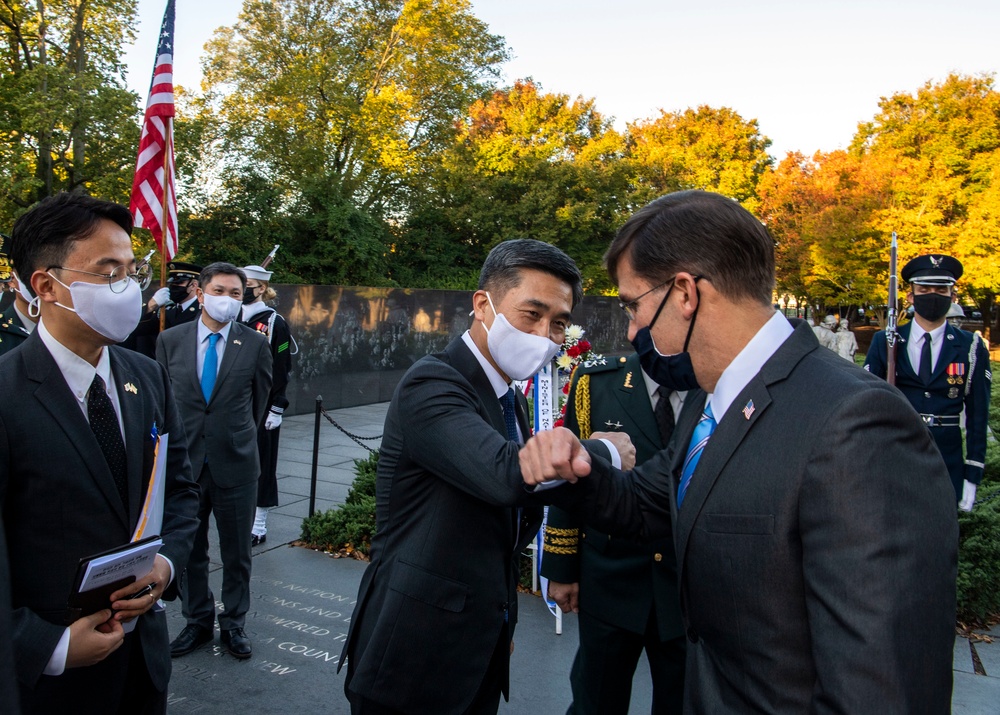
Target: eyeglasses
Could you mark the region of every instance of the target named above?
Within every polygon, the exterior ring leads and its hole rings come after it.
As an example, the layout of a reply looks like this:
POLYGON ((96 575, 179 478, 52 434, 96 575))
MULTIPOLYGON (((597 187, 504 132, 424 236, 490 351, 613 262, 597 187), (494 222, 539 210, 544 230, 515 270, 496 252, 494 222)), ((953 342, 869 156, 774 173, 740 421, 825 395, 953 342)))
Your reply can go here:
POLYGON ((675 276, 648 290, 631 301, 626 302, 619 300, 618 305, 625 313, 629 321, 636 321, 636 312, 638 308, 638 303, 642 298, 656 290, 674 281, 676 277, 675 276))
POLYGON ((126 266, 122 265, 117 266, 110 274, 102 274, 58 266, 50 266, 48 270, 55 268, 61 270, 79 273, 107 279, 111 290, 115 293, 123 293, 128 286, 127 279, 131 279, 137 283, 141 290, 145 290, 150 284, 152 277, 151 266, 147 263, 140 266, 135 273, 128 273, 126 266))

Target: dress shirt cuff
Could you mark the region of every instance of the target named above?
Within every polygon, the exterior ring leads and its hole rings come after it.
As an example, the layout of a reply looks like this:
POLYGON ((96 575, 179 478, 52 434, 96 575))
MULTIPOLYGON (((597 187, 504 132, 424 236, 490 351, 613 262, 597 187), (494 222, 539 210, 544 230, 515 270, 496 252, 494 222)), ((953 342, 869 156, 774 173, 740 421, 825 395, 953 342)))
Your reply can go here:
POLYGON ((174 581, 175 575, 175 570, 174 566, 172 562, 169 558, 162 554, 156 554, 161 557, 167 562, 170 572, 170 577, 168 583, 163 585, 164 592, 168 586, 174 581))
POLYGON ((603 438, 599 440, 607 447, 611 457, 611 463, 614 468, 621 470, 622 468, 621 458, 620 454, 613 443, 610 441, 603 438))
POLYGON ((58 643, 43 672, 45 675, 54 676, 62 675, 65 670, 70 638, 70 628, 66 627, 58 643))

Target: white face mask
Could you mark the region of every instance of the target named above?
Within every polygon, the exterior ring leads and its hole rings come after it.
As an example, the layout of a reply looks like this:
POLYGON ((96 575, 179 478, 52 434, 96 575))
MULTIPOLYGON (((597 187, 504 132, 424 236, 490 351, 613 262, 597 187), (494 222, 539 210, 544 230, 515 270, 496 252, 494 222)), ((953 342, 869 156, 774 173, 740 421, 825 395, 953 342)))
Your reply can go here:
POLYGON ((516 380, 526 380, 544 367, 561 350, 561 346, 546 337, 526 333, 513 327, 504 315, 497 313, 488 292, 487 297, 496 317, 491 330, 483 323, 488 335, 488 347, 495 363, 509 378, 516 380))
POLYGON ((24 284, 15 271, 12 274, 17 286, 17 291, 21 298, 30 305, 34 299, 29 295, 24 286, 24 284))
POLYGON ((203 307, 210 317, 221 323, 226 323, 234 320, 239 316, 242 305, 242 301, 223 295, 213 295, 205 293, 203 296, 204 300, 203 307))
POLYGON ((84 323, 113 343, 121 342, 131 334, 138 324, 143 312, 142 296, 140 286, 130 278, 124 279, 127 284, 122 292, 114 293, 106 283, 75 282, 67 286, 49 273, 52 278, 69 290, 73 303, 73 308, 56 302, 58 306, 77 314, 84 323))

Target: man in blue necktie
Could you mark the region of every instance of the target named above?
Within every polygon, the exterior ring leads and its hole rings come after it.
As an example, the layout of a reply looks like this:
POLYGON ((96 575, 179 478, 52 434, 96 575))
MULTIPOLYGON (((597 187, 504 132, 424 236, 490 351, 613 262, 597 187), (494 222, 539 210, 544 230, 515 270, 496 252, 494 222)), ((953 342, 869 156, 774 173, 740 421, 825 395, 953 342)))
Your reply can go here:
POLYGON ((270 388, 272 359, 265 337, 238 322, 246 280, 241 270, 229 263, 213 263, 201 271, 198 294, 202 307, 199 319, 161 332, 157 342, 157 360, 166 368, 176 395, 184 424, 191 461, 200 487, 199 528, 183 582, 183 612, 188 624, 171 644, 172 657, 184 655, 212 640, 215 621, 215 600, 208 583, 208 530, 210 514, 215 513, 223 568, 222 601, 226 610, 218 614, 222 645, 236 658, 244 659, 252 656, 252 645, 243 628, 250 600, 251 548, 249 536, 254 519, 257 480, 260 470, 256 434, 265 416, 270 388))
POLYGON ((792 325, 773 309, 774 242, 763 225, 732 199, 700 190, 665 195, 638 211, 619 231, 604 259, 630 320, 629 331, 647 372, 658 382, 675 388, 694 377, 701 389, 690 391, 669 447, 626 476, 583 448, 567 429, 538 435, 521 449, 522 473, 528 486, 559 478, 575 482, 589 497, 588 519, 600 528, 636 538, 656 538, 673 528, 688 645, 684 713, 945 713, 950 711, 954 635, 957 528, 948 471, 926 427, 899 391, 821 346, 807 324, 792 325))

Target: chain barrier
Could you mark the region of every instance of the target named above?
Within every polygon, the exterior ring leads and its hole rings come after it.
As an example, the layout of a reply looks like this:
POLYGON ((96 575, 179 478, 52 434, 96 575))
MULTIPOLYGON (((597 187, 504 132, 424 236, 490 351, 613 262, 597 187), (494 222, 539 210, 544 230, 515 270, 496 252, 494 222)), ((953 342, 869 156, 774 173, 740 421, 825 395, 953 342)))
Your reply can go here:
POLYGON ((335 427, 353 441, 370 452, 374 454, 377 450, 370 447, 362 442, 364 441, 370 441, 382 439, 382 434, 370 437, 366 437, 354 434, 343 427, 330 416, 324 408, 320 407, 321 414, 335 427))

